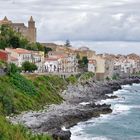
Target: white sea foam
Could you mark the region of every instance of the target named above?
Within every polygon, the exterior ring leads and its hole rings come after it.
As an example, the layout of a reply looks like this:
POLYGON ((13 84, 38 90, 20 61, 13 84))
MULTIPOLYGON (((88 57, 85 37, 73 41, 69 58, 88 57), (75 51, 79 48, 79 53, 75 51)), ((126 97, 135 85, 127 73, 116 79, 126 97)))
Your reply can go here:
POLYGON ((84 125, 82 125, 82 121, 81 123, 77 123, 79 124, 75 126, 70 129, 70 131, 74 134, 79 134, 77 133, 82 132, 84 125))
POLYGON ((130 109, 133 106, 129 106, 121 104, 118 104, 114 105, 114 110, 112 114, 101 115, 99 118, 95 118, 91 119, 86 122, 82 122, 80 123, 76 126, 72 128, 71 129, 72 135, 71 140, 112 140, 110 139, 109 138, 100 136, 101 137, 92 137, 91 139, 91 136, 84 133, 84 129, 87 127, 100 125, 101 124, 107 122, 112 119, 114 118, 114 114, 119 115, 121 112, 121 114, 123 113, 127 113, 130 109))
POLYGON ((90 104, 90 102, 83 102, 79 104, 82 105, 84 106, 90 104))
POLYGON ((120 87, 125 88, 131 88, 133 86, 129 85, 123 85, 120 87))
POLYGON ((94 104, 103 104, 108 103, 112 101, 112 99, 107 99, 105 100, 98 101, 94 104))
POLYGON ((101 136, 97 137, 92 137, 92 138, 88 136, 87 137, 83 135, 79 136, 76 136, 72 135, 71 140, 112 140, 106 137, 101 136))
POLYGON ((78 136, 72 135, 71 138, 71 140, 93 140, 89 138, 84 136, 78 136))
POLYGON ((129 90, 123 89, 120 90, 112 92, 115 94, 113 95, 119 95, 125 93, 129 92, 127 91, 129 90))
POLYGON ((115 106, 114 104, 113 110, 113 114, 127 114, 132 107, 132 106, 120 104, 116 104, 115 106))
MULTIPOLYGON (((96 127, 96 125, 101 125, 102 123, 106 123, 105 124, 111 120, 115 117, 116 118, 118 116, 126 115, 130 112, 132 108, 140 108, 140 105, 130 105, 131 102, 129 102, 133 97, 131 96, 135 94, 135 91, 132 86, 128 85, 122 87, 124 88, 120 90, 114 92, 114 96, 115 95, 119 96, 119 98, 113 99, 102 100, 95 103, 101 104, 105 103, 112 104, 112 106, 113 112, 111 114, 103 115, 102 115, 98 118, 94 118, 86 122, 81 123, 76 127, 72 128, 71 133, 72 131, 72 140, 112 140, 106 137, 98 136, 100 137, 93 137, 93 136, 88 134, 85 132, 83 131, 88 127, 96 127), (130 88, 131 86, 132 88, 132 89, 130 88), (129 94, 132 93, 134 94, 129 94), (126 104, 127 103, 129 104, 126 104)), ((140 84, 133 84, 133 86, 140 86, 140 84)), ((109 96, 112 96, 112 94, 109 94, 109 96)), ((137 93, 139 93, 138 91, 137 93)), ((138 90, 139 92, 139 89, 138 90)))
POLYGON ((132 105, 131 108, 140 109, 140 105, 132 105))
POLYGON ((137 86, 140 87, 140 84, 138 84, 134 83, 133 86, 137 86))
POLYGON ((68 131, 67 130, 64 125, 61 129, 64 131, 68 131))
POLYGON ((90 140, 112 140, 106 137, 101 136, 99 137, 95 137, 90 140))

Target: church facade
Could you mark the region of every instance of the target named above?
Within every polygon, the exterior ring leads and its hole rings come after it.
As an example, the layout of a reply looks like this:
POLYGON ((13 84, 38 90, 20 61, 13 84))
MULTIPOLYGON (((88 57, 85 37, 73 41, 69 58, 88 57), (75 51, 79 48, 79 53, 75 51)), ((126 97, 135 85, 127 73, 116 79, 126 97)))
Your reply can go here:
POLYGON ((31 16, 29 21, 28 22, 28 26, 24 26, 26 25, 23 23, 14 23, 11 21, 7 19, 9 18, 5 17, 4 18, 4 19, 0 21, 0 25, 6 24, 11 26, 15 31, 19 32, 31 42, 36 42, 36 35, 37 33, 36 32, 35 21, 34 21, 32 16, 31 16))

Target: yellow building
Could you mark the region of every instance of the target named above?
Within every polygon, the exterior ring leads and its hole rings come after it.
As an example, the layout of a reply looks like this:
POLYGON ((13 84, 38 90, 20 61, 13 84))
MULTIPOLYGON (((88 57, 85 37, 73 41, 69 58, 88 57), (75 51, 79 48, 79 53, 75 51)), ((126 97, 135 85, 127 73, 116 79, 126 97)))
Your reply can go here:
POLYGON ((95 51, 90 50, 88 47, 82 47, 77 50, 76 51, 76 52, 79 56, 81 60, 83 57, 91 58, 94 54, 95 56, 95 51))
POLYGON ((97 81, 98 80, 103 80, 108 77, 111 78, 112 78, 113 74, 114 65, 114 61, 112 60, 110 56, 104 55, 103 54, 97 55, 96 54, 92 56, 89 60, 89 62, 95 62, 93 63, 89 63, 88 66, 88 71, 96 72, 95 73, 97 81), (93 70, 95 69, 95 71, 91 71, 93 70))

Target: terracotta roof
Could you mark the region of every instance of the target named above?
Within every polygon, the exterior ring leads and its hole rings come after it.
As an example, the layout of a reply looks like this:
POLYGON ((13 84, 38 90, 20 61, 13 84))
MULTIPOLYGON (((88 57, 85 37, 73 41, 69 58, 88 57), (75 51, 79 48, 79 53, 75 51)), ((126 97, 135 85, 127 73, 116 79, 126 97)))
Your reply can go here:
POLYGON ((7 51, 0 49, 0 52, 7 53, 9 53, 7 51))
POLYGON ((55 58, 47 58, 44 60, 49 61, 57 61, 59 59, 55 58))
POLYGON ((28 54, 32 52, 30 51, 25 49, 19 48, 13 49, 9 48, 7 49, 15 52, 19 54, 28 54))

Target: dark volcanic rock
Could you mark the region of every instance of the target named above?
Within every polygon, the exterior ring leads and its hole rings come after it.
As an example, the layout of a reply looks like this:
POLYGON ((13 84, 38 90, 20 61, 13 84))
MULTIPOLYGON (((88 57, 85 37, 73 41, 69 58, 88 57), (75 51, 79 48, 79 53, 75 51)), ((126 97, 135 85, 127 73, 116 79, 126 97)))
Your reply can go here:
POLYGON ((70 131, 64 131, 61 129, 64 125, 67 129, 75 125, 79 122, 81 121, 85 121, 93 117, 98 117, 101 115, 99 114, 104 114, 111 113, 112 111, 110 107, 112 106, 110 105, 102 104, 104 105, 97 104, 96 106, 95 102, 104 99, 109 99, 107 98, 113 99, 118 97, 116 95, 108 96, 108 94, 110 94, 117 90, 121 89, 121 85, 131 84, 136 83, 140 83, 140 77, 135 76, 124 79, 118 80, 119 81, 102 82, 88 81, 88 82, 76 85, 69 85, 67 90, 66 91, 62 93, 63 99, 64 97, 65 102, 60 105, 53 105, 48 108, 50 109, 44 110, 41 112, 30 112, 20 115, 16 117, 10 118, 12 123, 21 123, 32 130, 33 132, 40 133, 46 133, 46 132, 52 135, 54 139, 54 140, 58 140, 59 137, 60 139, 61 140, 70 140, 71 135, 70 131), (87 101, 87 104, 78 104, 83 102, 86 103, 87 101))
POLYGON ((59 129, 55 129, 52 133, 52 136, 54 140, 70 140, 71 134, 71 132, 69 131, 64 131, 60 128, 57 128, 59 129))

